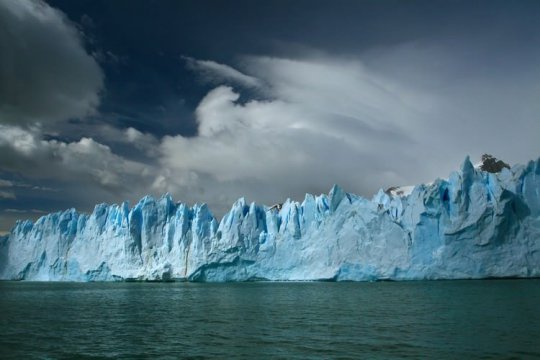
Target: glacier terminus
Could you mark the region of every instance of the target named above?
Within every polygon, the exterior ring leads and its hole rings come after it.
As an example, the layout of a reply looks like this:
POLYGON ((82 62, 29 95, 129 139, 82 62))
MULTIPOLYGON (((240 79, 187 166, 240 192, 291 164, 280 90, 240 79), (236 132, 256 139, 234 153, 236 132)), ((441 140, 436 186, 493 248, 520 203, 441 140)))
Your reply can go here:
POLYGON ((125 203, 118 205, 98 204, 90 215, 79 213, 73 209, 44 216, 35 222, 19 220, 10 233, 0 239, 0 279, 43 281, 118 281, 127 280, 248 281, 252 280, 291 281, 327 280, 346 281, 444 279, 470 279, 496 277, 540 277, 540 159, 494 173, 477 170, 467 157, 459 170, 451 174, 448 179, 439 179, 428 185, 418 185, 409 193, 380 191, 370 200, 348 193, 335 185, 327 195, 314 196, 307 193, 302 203, 288 200, 280 207, 268 207, 239 199, 219 222, 205 204, 188 207, 166 195, 157 200, 147 195, 131 208, 125 203))

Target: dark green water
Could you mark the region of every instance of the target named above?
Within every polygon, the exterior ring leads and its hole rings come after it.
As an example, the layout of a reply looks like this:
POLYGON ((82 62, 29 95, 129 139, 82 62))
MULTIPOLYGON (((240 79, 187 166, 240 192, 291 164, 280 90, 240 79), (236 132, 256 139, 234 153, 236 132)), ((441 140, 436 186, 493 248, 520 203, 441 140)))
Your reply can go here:
POLYGON ((476 358, 540 358, 540 280, 492 280, 486 281, 344 283, 238 283, 216 284, 168 283, 40 283, 0 282, 0 359, 51 358, 128 358, 139 359, 170 358, 240 358, 249 359, 272 358, 295 359, 318 358, 322 359, 421 358, 471 359, 476 358))

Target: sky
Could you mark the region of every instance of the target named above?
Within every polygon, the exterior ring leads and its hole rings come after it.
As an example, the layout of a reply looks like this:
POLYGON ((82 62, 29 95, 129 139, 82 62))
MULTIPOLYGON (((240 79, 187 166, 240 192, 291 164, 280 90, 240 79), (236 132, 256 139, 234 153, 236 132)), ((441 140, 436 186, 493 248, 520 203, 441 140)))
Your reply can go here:
POLYGON ((375 1, 262 0, 258 1, 76 0, 0 0, 0 233, 8 232, 17 219, 35 219, 44 214, 74 207, 83 212, 91 212, 95 204, 128 201, 133 205, 146 194, 158 197, 168 192, 178 201, 190 204, 206 202, 217 217, 221 217, 238 197, 270 205, 289 198, 301 201, 306 193, 324 194, 336 183, 346 190, 369 198, 380 188, 429 182, 449 175, 469 154, 474 162, 487 152, 513 165, 540 157, 540 1, 379 0, 375 1))

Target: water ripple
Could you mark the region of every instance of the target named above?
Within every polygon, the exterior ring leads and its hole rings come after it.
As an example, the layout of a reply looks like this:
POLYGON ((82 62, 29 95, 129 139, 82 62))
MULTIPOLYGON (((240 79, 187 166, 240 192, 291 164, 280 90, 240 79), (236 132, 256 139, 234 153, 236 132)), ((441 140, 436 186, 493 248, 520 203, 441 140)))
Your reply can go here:
POLYGON ((540 280, 514 280, 510 281, 482 281, 375 283, 257 283, 227 284, 153 283, 0 283, 0 358, 5 359, 33 358, 38 359, 212 359, 217 358, 266 359, 450 358, 527 358, 540 357, 537 340, 540 336, 540 313, 536 310, 540 299, 540 280))

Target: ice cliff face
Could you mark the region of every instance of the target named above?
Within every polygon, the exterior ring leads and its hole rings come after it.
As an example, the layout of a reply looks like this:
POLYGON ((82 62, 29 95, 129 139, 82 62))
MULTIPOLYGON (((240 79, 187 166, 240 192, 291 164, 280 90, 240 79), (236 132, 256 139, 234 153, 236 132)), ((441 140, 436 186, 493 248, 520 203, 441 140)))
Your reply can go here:
POLYGON ((345 192, 336 186, 326 195, 307 195, 302 203, 287 200, 280 210, 238 200, 219 223, 205 204, 191 207, 174 202, 169 195, 157 200, 147 196, 131 209, 126 205, 97 205, 91 215, 77 213, 74 209, 41 217, 35 224, 29 221, 18 221, 10 235, 0 239, 0 279, 10 279, 67 281, 152 280, 184 279, 193 281, 296 280, 454 279, 459 278, 512 277, 540 277, 540 159, 525 166, 518 165, 495 174, 475 170, 467 157, 459 172, 452 173, 448 180, 438 180, 428 186, 419 184, 407 197, 379 191, 371 201, 345 192))

